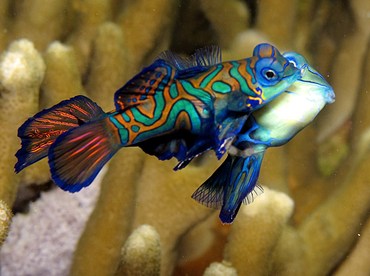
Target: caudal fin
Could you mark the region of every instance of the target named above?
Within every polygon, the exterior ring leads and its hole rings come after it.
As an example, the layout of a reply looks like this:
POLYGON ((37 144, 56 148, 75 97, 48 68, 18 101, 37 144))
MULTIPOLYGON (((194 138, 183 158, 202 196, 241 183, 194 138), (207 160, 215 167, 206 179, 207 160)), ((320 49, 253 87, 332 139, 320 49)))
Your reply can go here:
POLYGON ((53 180, 61 189, 71 192, 76 192, 89 185, 95 178, 102 168, 117 151, 121 147, 117 130, 110 122, 108 117, 99 120, 87 123, 79 127, 71 129, 57 138, 55 142, 51 146, 49 150, 49 164, 53 180))
POLYGON ((104 116, 104 112, 97 104, 86 97, 82 96, 76 96, 76 97, 63 101, 56 105, 48 109, 43 110, 27 120, 18 130, 18 135, 21 139, 21 147, 16 154, 18 161, 15 166, 15 170, 17 173, 26 167, 47 156, 50 147, 60 135, 71 129, 79 126, 87 122, 98 118, 104 116))

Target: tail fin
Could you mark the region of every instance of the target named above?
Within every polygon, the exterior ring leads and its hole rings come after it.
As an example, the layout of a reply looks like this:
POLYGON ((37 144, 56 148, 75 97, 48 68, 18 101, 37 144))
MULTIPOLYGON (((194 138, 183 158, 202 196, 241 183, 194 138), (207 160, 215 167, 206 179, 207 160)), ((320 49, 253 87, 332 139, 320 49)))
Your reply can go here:
POLYGON ((108 117, 96 121, 90 122, 76 128, 74 128, 59 136, 49 149, 49 164, 53 180, 61 189, 71 192, 76 192, 89 185, 94 179, 102 168, 117 151, 121 146, 118 133, 113 124, 111 124, 108 117))
POLYGON ((264 153, 265 152, 259 152, 245 158, 241 157, 228 155, 227 159, 223 163, 214 173, 211 177, 206 180, 194 193, 191 197, 207 207, 216 208, 221 208, 220 214, 220 218, 223 223, 232 223, 235 218, 242 203, 248 204, 252 202, 255 196, 259 194, 263 191, 262 187, 256 185, 264 153))
POLYGON ((94 102, 83 96, 76 96, 76 97, 63 101, 56 105, 48 109, 43 110, 27 120, 18 130, 18 137, 20 137, 22 142, 21 147, 16 154, 18 161, 15 166, 15 170, 17 173, 26 167, 47 156, 50 146, 54 143, 58 136, 71 129, 79 126, 87 122, 101 117, 105 114, 101 108, 94 102))
POLYGON ((232 161, 231 168, 226 188, 225 187, 223 202, 219 217, 223 223, 232 223, 236 216, 242 203, 248 204, 252 202, 255 196, 259 195, 263 191, 262 187, 258 186, 257 182, 263 158, 265 152, 259 152, 245 158, 235 156, 232 161))

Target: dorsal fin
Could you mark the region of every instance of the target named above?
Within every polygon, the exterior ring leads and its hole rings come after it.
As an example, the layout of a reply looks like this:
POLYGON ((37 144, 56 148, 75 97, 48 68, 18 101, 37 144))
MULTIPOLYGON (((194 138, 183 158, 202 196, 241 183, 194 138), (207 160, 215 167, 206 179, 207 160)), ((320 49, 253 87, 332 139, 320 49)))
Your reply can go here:
POLYGON ((163 60, 174 67, 178 70, 183 70, 189 68, 194 67, 193 62, 190 57, 180 55, 172 52, 173 51, 167 50, 159 54, 157 58, 163 60))
POLYGON ((184 79, 193 77, 200 73, 206 71, 211 66, 217 64, 221 62, 221 51, 219 47, 215 45, 211 45, 200 49, 197 49, 193 55, 189 56, 184 56, 176 54, 170 51, 165 51, 160 54, 158 58, 163 60, 167 63, 174 67, 178 70, 175 77, 178 79, 184 79))
POLYGON ((122 87, 116 91, 114 99, 117 111, 119 111, 138 105, 154 94, 163 90, 170 82, 174 78, 181 79, 185 79, 193 77, 202 72, 208 70, 208 67, 217 64, 221 62, 221 51, 218 46, 212 45, 196 50, 194 54, 188 57, 181 56, 170 51, 165 51, 160 54, 153 64, 145 68, 122 87))
POLYGON ((148 97, 152 97, 156 93, 163 90, 170 82, 173 79, 175 72, 174 68, 161 59, 159 59, 149 66, 145 68, 138 74, 125 84, 125 85, 115 92, 114 100, 117 112, 118 111, 122 110, 138 105, 144 101, 146 101, 148 97))
POLYGON ((190 57, 195 60, 194 61, 197 66, 211 66, 222 62, 222 58, 221 51, 220 47, 216 45, 211 45, 196 50, 194 54, 190 57))
POLYGON ((158 59, 162 59, 174 67, 178 70, 184 70, 196 67, 206 67, 214 65, 220 63, 222 60, 220 47, 216 45, 211 45, 196 50, 191 56, 183 56, 178 54, 172 53, 174 52, 168 50, 163 52, 159 54, 158 59))

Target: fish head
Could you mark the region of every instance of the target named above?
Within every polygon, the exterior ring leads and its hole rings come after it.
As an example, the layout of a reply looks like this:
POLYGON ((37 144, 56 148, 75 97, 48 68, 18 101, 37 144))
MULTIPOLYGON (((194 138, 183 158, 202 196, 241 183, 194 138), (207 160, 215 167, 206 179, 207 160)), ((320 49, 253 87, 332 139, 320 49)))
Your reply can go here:
POLYGON ((254 91, 257 95, 262 106, 275 98, 285 91, 290 86, 301 77, 301 70, 297 68, 294 64, 290 62, 273 46, 267 43, 263 43, 256 46, 253 52, 253 56, 251 59, 251 65, 254 75, 254 91))
POLYGON ((291 139, 300 131, 315 119, 316 117, 327 104, 334 102, 335 96, 333 89, 327 82, 307 61, 303 56, 293 52, 289 52, 282 54, 290 63, 301 71, 301 78, 297 80, 283 93, 274 100, 252 114, 259 127, 254 131, 250 135, 253 139, 268 143, 272 146, 279 146, 284 144, 291 139))

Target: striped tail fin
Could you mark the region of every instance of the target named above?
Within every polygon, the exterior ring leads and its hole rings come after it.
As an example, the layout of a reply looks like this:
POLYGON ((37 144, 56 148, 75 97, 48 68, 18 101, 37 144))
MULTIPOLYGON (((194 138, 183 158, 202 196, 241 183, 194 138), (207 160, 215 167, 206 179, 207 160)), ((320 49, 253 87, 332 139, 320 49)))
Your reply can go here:
POLYGON ((121 147, 121 145, 117 129, 110 121, 108 116, 99 120, 87 123, 79 127, 71 129, 57 138, 55 142, 51 146, 49 152, 49 164, 53 180, 61 189, 71 192, 76 192, 89 185, 90 185, 102 168, 121 147))
POLYGON ((15 166, 15 172, 19 172, 26 167, 34 163, 47 156, 50 147, 60 135, 71 129, 79 126, 87 122, 98 118, 104 116, 104 112, 97 104, 86 97, 82 96, 76 96, 76 97, 63 101, 52 107, 39 112, 35 116, 28 119, 18 130, 18 135, 21 139, 21 147, 16 154, 18 161, 15 166))

